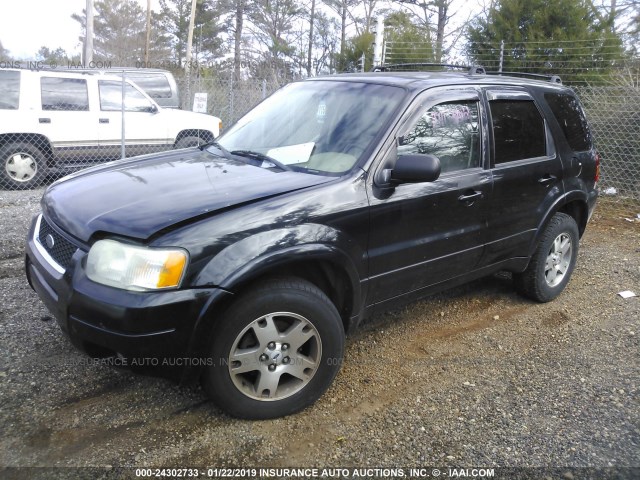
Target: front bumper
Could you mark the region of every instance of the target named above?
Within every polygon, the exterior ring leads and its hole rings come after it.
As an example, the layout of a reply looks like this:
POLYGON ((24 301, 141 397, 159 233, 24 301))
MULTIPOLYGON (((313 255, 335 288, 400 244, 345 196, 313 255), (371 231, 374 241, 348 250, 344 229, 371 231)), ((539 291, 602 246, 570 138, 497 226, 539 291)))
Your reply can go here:
POLYGON ((211 321, 212 304, 232 294, 217 288, 205 288, 152 292, 132 292, 97 284, 86 277, 83 267, 87 253, 80 248, 75 251, 67 268, 60 267, 47 253, 36 238, 37 217, 32 224, 27 241, 25 264, 27 279, 42 301, 55 317, 62 330, 68 334, 74 344, 90 352, 96 347, 131 358, 136 358, 143 364, 159 364, 158 359, 182 357, 181 366, 202 365, 205 359, 186 358, 195 354, 191 347, 202 325, 211 321))

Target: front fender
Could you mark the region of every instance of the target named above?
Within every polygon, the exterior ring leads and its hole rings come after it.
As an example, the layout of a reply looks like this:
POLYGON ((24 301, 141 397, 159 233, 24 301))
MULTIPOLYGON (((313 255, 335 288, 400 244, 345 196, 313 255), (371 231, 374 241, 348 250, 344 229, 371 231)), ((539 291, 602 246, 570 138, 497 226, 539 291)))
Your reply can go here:
MULTIPOLYGON (((282 265, 317 260, 328 261, 347 274, 357 301, 360 293, 360 279, 365 277, 366 273, 363 269, 366 262, 356 265, 357 259, 365 259, 365 253, 359 245, 343 233, 326 225, 314 224, 305 224, 286 228, 265 231, 252 235, 224 248, 203 267, 194 280, 194 286, 216 286, 232 291, 239 284, 268 272, 277 271, 277 267, 282 265)), ((352 303, 357 306, 359 301, 352 303)))

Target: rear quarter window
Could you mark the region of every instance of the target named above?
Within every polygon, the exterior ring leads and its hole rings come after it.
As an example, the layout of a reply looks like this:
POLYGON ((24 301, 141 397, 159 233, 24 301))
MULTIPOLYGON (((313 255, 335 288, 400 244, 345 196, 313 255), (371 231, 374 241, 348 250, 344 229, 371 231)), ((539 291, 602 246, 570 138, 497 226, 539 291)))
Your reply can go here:
POLYGON ((572 150, 577 151, 586 151, 592 149, 592 142, 590 132, 586 118, 578 100, 572 95, 557 93, 546 93, 545 98, 561 128, 572 150))
POLYGON ((0 110, 15 110, 19 108, 20 84, 20 72, 16 71, 4 71, 0 70, 0 110))
POLYGON ((172 90, 166 76, 159 74, 131 74, 127 73, 126 77, 134 82, 148 94, 151 98, 158 99, 166 99, 172 97, 172 90))

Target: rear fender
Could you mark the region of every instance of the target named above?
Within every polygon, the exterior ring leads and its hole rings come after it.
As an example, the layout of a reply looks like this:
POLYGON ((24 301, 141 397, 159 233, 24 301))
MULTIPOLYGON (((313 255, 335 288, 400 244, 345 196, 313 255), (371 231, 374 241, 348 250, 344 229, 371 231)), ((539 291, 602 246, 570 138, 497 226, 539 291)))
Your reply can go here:
MULTIPOLYGON (((578 202, 584 205, 584 208, 587 208, 587 196, 585 192, 579 191, 571 191, 556 200, 548 209, 537 227, 536 233, 529 246, 528 252, 529 259, 534 254, 540 239, 547 225, 555 213, 562 211, 565 206, 573 202, 578 202)), ((576 219, 580 231, 584 232, 584 224, 586 221, 586 217, 576 219)))

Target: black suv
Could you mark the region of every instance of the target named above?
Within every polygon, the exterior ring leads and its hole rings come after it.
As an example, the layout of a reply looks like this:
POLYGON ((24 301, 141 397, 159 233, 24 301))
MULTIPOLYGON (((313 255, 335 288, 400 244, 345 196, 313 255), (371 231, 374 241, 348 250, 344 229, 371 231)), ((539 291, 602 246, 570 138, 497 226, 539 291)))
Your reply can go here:
POLYGON ((211 398, 226 412, 244 418, 268 418, 289 414, 310 405, 328 388, 341 366, 345 334, 370 313, 503 270, 512 272, 516 289, 533 300, 546 303, 562 293, 575 266, 580 239, 596 203, 599 161, 582 108, 573 91, 557 83, 473 72, 388 73, 351 74, 311 79, 287 85, 243 117, 213 144, 117 162, 82 171, 51 185, 42 197, 42 214, 35 218, 28 237, 26 263, 27 279, 73 341, 91 354, 120 354, 134 365, 178 365, 181 382, 200 379, 211 398))

